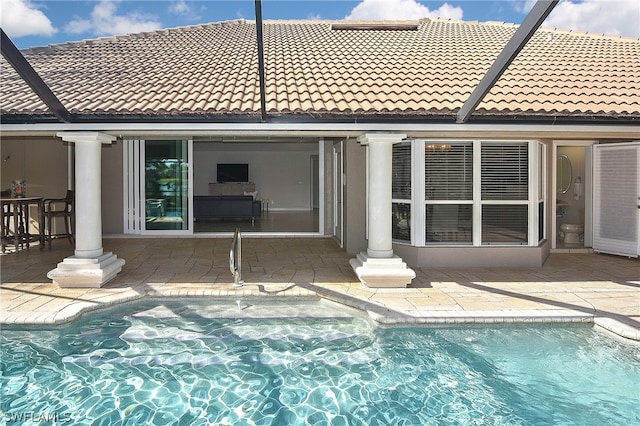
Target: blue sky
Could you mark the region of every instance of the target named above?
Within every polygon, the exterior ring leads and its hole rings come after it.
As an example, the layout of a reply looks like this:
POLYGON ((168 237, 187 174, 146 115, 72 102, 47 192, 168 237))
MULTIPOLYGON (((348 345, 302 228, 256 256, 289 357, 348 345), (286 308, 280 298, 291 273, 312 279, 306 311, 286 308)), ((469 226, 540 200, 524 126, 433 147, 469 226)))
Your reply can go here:
MULTIPOLYGON (((0 22, 3 29, 20 49, 108 36, 235 19, 255 19, 254 0, 162 0, 0 0, 0 22)), ((357 1, 335 0, 262 0, 263 19, 415 19, 432 16, 470 21, 497 21, 521 23, 536 0, 477 0, 457 1, 401 0, 363 0, 357 1)), ((640 37, 640 0, 561 0, 543 26, 631 37, 640 37)))

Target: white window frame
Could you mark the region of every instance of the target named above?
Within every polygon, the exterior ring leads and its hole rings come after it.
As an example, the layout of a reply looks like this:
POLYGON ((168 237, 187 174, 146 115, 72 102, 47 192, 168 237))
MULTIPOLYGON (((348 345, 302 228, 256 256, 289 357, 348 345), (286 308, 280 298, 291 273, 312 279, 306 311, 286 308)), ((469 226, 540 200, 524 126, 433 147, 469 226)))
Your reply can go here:
MULTIPOLYGON (((416 157, 415 152, 415 140, 405 140, 393 145, 394 147, 398 145, 407 144, 410 146, 410 164, 411 168, 410 175, 411 186, 410 193, 411 195, 409 199, 400 199, 392 198, 391 202, 392 204, 396 203, 405 204, 409 203, 410 207, 410 213, 411 217, 410 224, 411 228, 410 241, 398 240, 393 239, 393 243, 402 244, 412 244, 415 239, 415 230, 413 225, 416 223, 413 218, 415 207, 414 209, 415 204, 414 199, 416 194, 415 189, 416 180, 414 178, 416 157)), ((424 162, 424 155, 423 160, 424 162)))
POLYGON ((531 166, 530 176, 532 189, 530 199, 535 201, 534 207, 530 211, 535 215, 531 218, 530 226, 535 225, 530 231, 530 245, 534 246, 538 245, 547 239, 547 228, 549 212, 548 193, 548 171, 547 156, 548 150, 546 144, 539 141, 534 141, 530 144, 531 150, 530 163, 536 163, 531 166), (538 205, 543 202, 542 238, 537 238, 540 233, 540 225, 539 210, 538 205))
MULTIPOLYGON (((547 193, 547 167, 546 163, 547 149, 545 144, 536 140, 523 140, 447 139, 413 139, 412 144, 412 195, 412 230, 411 245, 423 247, 449 247, 453 246, 470 247, 469 243, 426 244, 426 210, 427 204, 472 204, 472 247, 493 247, 502 246, 525 247, 537 247, 546 237, 546 224, 548 220, 545 214, 543 227, 543 240, 538 240, 539 230, 539 223, 538 206, 539 202, 545 202, 545 213, 549 211, 547 207, 548 200, 547 193), (473 195, 472 200, 427 201, 425 195, 425 144, 466 143, 470 142, 473 147, 473 195), (526 143, 528 148, 528 191, 527 200, 481 200, 481 147, 483 143, 507 144, 526 143), (525 244, 510 243, 482 245, 482 206, 487 204, 496 205, 502 204, 509 205, 527 205, 528 209, 527 240, 525 244), (543 186, 540 192, 539 184, 543 186), (542 178, 537 174, 542 173, 542 178)), ((405 242, 393 241, 398 244, 408 244, 405 242)))
MULTIPOLYGON (((474 204, 479 203, 478 209, 480 218, 479 222, 474 224, 474 228, 478 227, 478 240, 474 240, 474 246, 532 246, 531 226, 533 205, 532 204, 532 180, 534 180, 532 174, 531 148, 534 142, 529 140, 478 140, 473 143, 477 143, 478 155, 478 168, 473 170, 477 175, 477 179, 474 179, 474 183, 478 188, 478 199, 475 198, 475 190, 474 193, 474 204), (480 151, 483 144, 505 145, 514 144, 520 144, 527 143, 528 166, 527 171, 527 185, 528 189, 527 196, 527 200, 485 200, 481 199, 481 155, 480 151), (482 244, 482 205, 528 205, 527 244, 509 243, 501 243, 482 244)), ((537 212, 537 202, 535 208, 537 212)), ((476 154, 474 149, 474 155, 476 154)))

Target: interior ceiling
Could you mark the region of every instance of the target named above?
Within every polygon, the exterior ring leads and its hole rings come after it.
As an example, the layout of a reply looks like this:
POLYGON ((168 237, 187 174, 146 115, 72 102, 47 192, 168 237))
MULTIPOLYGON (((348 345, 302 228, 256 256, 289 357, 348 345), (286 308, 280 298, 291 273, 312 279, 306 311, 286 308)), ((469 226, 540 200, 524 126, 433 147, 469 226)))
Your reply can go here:
POLYGON ((317 153, 318 149, 318 139, 312 141, 306 140, 302 141, 296 140, 284 140, 265 143, 258 139, 253 141, 233 142, 222 142, 200 141, 194 140, 194 150, 201 152, 207 151, 218 152, 228 151, 233 152, 253 152, 262 151, 260 152, 308 151, 317 153))
POLYGON ((297 136, 288 138, 282 137, 271 137, 267 136, 249 137, 244 136, 240 137, 235 137, 231 136, 227 137, 205 136, 194 136, 192 141, 197 142, 222 143, 227 144, 254 143, 272 143, 276 144, 281 143, 295 143, 318 144, 319 138, 315 137, 308 137, 308 138, 297 136))

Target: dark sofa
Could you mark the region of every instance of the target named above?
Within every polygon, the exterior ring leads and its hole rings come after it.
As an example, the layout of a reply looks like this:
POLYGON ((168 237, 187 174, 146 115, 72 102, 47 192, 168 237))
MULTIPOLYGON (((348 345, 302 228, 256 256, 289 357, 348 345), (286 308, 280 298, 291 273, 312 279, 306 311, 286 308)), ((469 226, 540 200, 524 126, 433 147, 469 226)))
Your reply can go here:
POLYGON ((257 200, 253 200, 253 196, 235 195, 209 196, 201 195, 203 196, 194 196, 194 216, 196 221, 218 218, 251 218, 253 224, 256 217, 261 217, 261 202, 257 200))

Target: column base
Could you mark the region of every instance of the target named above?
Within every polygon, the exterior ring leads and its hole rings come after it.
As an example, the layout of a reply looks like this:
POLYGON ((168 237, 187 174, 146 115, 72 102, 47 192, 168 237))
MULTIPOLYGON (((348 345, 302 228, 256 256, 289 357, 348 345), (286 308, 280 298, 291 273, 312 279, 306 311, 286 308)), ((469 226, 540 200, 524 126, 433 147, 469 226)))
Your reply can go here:
POLYGON ((61 287, 99 288, 113 278, 121 271, 122 267, 125 263, 125 259, 119 259, 112 252, 107 252, 96 258, 79 258, 75 256, 68 257, 58 264, 56 269, 50 270, 46 276, 61 287))
POLYGON ((412 280, 416 276, 415 272, 404 263, 400 257, 396 256, 385 258, 377 258, 369 257, 365 252, 361 252, 356 258, 350 260, 350 264, 361 282, 366 286, 372 288, 403 288, 410 284, 412 280))

